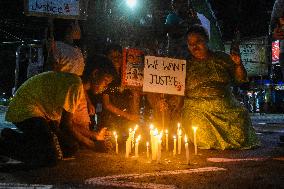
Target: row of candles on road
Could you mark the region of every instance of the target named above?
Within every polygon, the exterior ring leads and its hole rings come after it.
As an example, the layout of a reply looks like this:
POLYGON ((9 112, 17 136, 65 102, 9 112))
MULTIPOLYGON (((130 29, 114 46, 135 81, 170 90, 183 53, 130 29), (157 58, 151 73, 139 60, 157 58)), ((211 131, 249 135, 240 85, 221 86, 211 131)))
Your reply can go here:
MULTIPOLYGON (((161 160, 161 156, 163 131, 159 132, 158 129, 151 125, 150 128, 150 144, 148 141, 146 142, 147 154, 147 158, 149 158, 149 147, 151 150, 152 160, 156 160, 158 162, 162 161, 161 160)), ((139 157, 139 143, 141 139, 141 135, 138 135, 135 139, 135 135, 138 128, 137 124, 134 129, 130 128, 129 131, 129 135, 126 141, 126 146, 125 157, 128 158, 128 157, 134 147, 135 157, 139 157)), ((178 122, 177 129, 178 141, 176 137, 177 136, 173 136, 174 145, 173 148, 173 155, 174 157, 177 153, 181 155, 182 137, 182 131, 179 123, 178 122)), ((188 140, 186 135, 185 135, 184 139, 186 154, 186 158, 188 164, 189 162, 189 157, 188 140)), ((195 155, 197 155, 197 141, 196 137, 197 127, 192 127, 194 136, 194 147, 195 155)), ((168 131, 166 130, 165 130, 166 149, 167 153, 169 149, 168 131)), ((118 155, 118 144, 117 140, 118 136, 116 132, 114 132, 114 135, 116 147, 116 152, 118 155)))

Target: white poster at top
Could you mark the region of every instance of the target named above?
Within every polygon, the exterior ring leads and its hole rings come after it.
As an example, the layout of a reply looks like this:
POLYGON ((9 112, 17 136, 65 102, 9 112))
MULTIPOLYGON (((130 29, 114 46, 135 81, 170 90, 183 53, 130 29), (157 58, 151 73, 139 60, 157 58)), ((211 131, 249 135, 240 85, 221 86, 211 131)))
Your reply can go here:
POLYGON ((184 95, 185 84, 186 68, 186 62, 185 60, 169 58, 165 57, 145 56, 144 69, 143 91, 146 92, 163 93, 167 94, 184 95))
POLYGON ((80 14, 80 10, 79 6, 80 6, 79 0, 28 0, 27 8, 28 14, 38 16, 48 15, 51 16, 67 17, 72 17, 77 18, 80 14))

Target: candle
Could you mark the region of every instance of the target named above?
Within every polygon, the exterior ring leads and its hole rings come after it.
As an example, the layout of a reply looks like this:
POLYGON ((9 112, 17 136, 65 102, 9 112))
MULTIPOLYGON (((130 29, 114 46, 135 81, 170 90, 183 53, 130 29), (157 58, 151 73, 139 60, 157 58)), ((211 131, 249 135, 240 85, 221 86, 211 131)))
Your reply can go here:
POLYGON ((180 123, 178 123, 177 126, 178 127, 177 130, 177 135, 179 133, 180 129, 180 123))
POLYGON ((141 137, 140 135, 136 138, 135 149, 135 157, 139 157, 138 152, 139 141, 141 137))
POLYGON ((194 134, 194 143, 195 155, 197 155, 197 143, 196 132, 198 128, 199 127, 192 127, 194 134))
POLYGON ((176 136, 173 136, 174 142, 173 156, 177 155, 176 154, 176 136))
POLYGON ((178 135, 178 154, 181 154, 181 146, 182 132, 180 128, 178 135))
POLYGON ((129 153, 131 153, 132 139, 132 132, 133 134, 132 129, 131 127, 129 130, 129 135, 128 139, 130 140, 130 146, 129 153))
POLYGON ((186 135, 185 136, 185 143, 186 157, 186 163, 189 164, 189 154, 188 143, 186 135))
POLYGON ((161 160, 161 149, 162 137, 162 133, 161 131, 160 135, 157 136, 157 162, 160 162, 161 160))
POLYGON ((166 150, 168 153, 168 130, 165 131, 166 141, 166 150))
POLYGON ((126 158, 128 158, 131 151, 131 139, 129 136, 126 142, 126 155, 125 153, 126 158))
POLYGON ((152 152, 152 160, 157 160, 157 156, 158 144, 158 138, 157 140, 158 133, 158 129, 155 129, 153 132, 153 146, 151 146, 152 152))
POLYGON ((154 138, 153 140, 154 135, 153 137, 153 131, 154 127, 152 123, 150 126, 150 138, 151 150, 151 154, 153 154, 153 142, 154 138))
POLYGON ((118 154, 118 144, 117 140, 118 136, 116 132, 112 133, 114 134, 116 146, 116 154, 118 154))
POLYGON ((147 158, 149 158, 149 142, 146 142, 147 154, 147 158))

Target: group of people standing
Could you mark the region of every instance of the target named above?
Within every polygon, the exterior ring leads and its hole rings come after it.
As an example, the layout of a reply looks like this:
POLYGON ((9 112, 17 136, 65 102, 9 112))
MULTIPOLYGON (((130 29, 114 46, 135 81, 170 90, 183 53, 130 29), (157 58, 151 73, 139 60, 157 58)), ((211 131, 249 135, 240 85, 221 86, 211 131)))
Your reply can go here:
MULTIPOLYGON (((90 55, 85 60, 79 47, 74 46, 74 40, 80 38, 80 28, 77 22, 69 20, 58 20, 60 27, 56 27, 58 21, 54 20, 55 38, 48 42, 48 56, 44 72, 29 79, 18 89, 9 106, 5 119, 15 124, 20 132, 9 129, 2 130, 0 141, 0 153, 22 161, 28 164, 43 166, 56 164, 58 160, 72 155, 80 148, 96 149, 96 141, 103 141, 109 133, 105 127, 117 129, 127 134, 128 124, 139 122, 139 106, 142 95, 146 96, 150 107, 158 112, 168 110, 170 114, 164 114, 167 119, 174 110, 181 116, 182 124, 189 137, 193 136, 190 129, 185 129, 193 125, 198 126, 198 139, 197 144, 199 148, 208 149, 250 149, 259 146, 258 139, 252 127, 248 111, 233 97, 230 87, 241 82, 246 82, 247 76, 240 59, 233 58, 222 52, 214 52, 208 48, 209 37, 205 28, 196 24, 191 26, 188 30, 185 38, 190 56, 187 58, 185 96, 177 98, 174 102, 170 103, 161 98, 155 98, 155 94, 148 94, 144 95, 142 91, 126 88, 121 85, 122 49, 117 45, 112 45, 106 49, 105 55, 90 55), (96 130, 90 128, 91 118, 95 114, 100 114, 101 124, 96 130), (57 33, 57 28, 62 28, 57 33), (174 108, 169 108, 172 104, 174 108)), ((156 119, 161 118, 157 114, 156 119)))

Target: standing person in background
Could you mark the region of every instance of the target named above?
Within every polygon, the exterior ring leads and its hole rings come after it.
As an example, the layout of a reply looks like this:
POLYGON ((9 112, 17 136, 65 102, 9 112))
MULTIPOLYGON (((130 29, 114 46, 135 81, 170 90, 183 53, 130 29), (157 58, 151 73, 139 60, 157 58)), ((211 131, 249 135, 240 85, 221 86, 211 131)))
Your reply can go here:
MULTIPOLYGON (((284 76, 284 0, 276 0, 274 3, 273 9, 271 14, 270 31, 272 31, 272 38, 275 40, 279 40, 280 42, 280 49, 279 60, 281 68, 282 76, 282 80, 284 76)), ((284 135, 280 135, 280 145, 284 146, 284 135)))
POLYGON ((34 166, 47 166, 56 164, 61 157, 63 151, 63 156, 67 157, 74 154, 80 146, 95 150, 96 146, 94 140, 103 140, 106 133, 106 129, 96 132, 89 130, 89 126, 90 122, 86 106, 85 91, 88 91, 93 94, 98 94, 104 91, 113 78, 114 70, 106 58, 99 58, 102 66, 98 67, 94 64, 87 64, 81 79, 78 75, 62 72, 57 72, 51 71, 42 73, 31 78, 24 83, 17 91, 9 105, 5 119, 10 122, 16 125, 20 132, 14 131, 10 129, 3 129, 1 133, 0 144, 0 150, 1 154, 34 166))
MULTIPOLYGON (((232 61, 230 56, 222 52, 213 52, 208 47, 208 42, 209 38, 205 29, 199 25, 194 25, 188 30, 187 39, 188 49, 192 57, 187 64, 185 95, 183 114, 183 125, 189 127, 194 126, 198 127, 197 145, 201 148, 206 149, 249 149, 259 146, 259 141, 252 126, 248 111, 236 100, 232 94, 230 87, 235 84, 241 83, 247 80, 246 72, 240 61, 232 61)), ((194 134, 190 133, 191 141, 194 134)))
POLYGON ((279 40, 279 49, 280 47, 279 62, 281 67, 282 77, 284 76, 284 0, 276 0, 274 4, 272 14, 271 16, 270 31, 272 31, 272 36, 273 40, 279 40))
MULTIPOLYGON (((47 46, 48 55, 47 60, 45 64, 44 69, 46 71, 50 70, 55 71, 72 73, 81 76, 83 72, 85 64, 85 60, 83 55, 81 49, 75 45, 75 42, 81 39, 81 30, 79 24, 77 20, 61 19, 54 19, 52 25, 53 23, 53 27, 54 34, 50 34, 52 35, 48 41, 47 46)), ((87 95, 86 97, 88 104, 88 110, 90 115, 95 114, 95 108, 87 95)))

